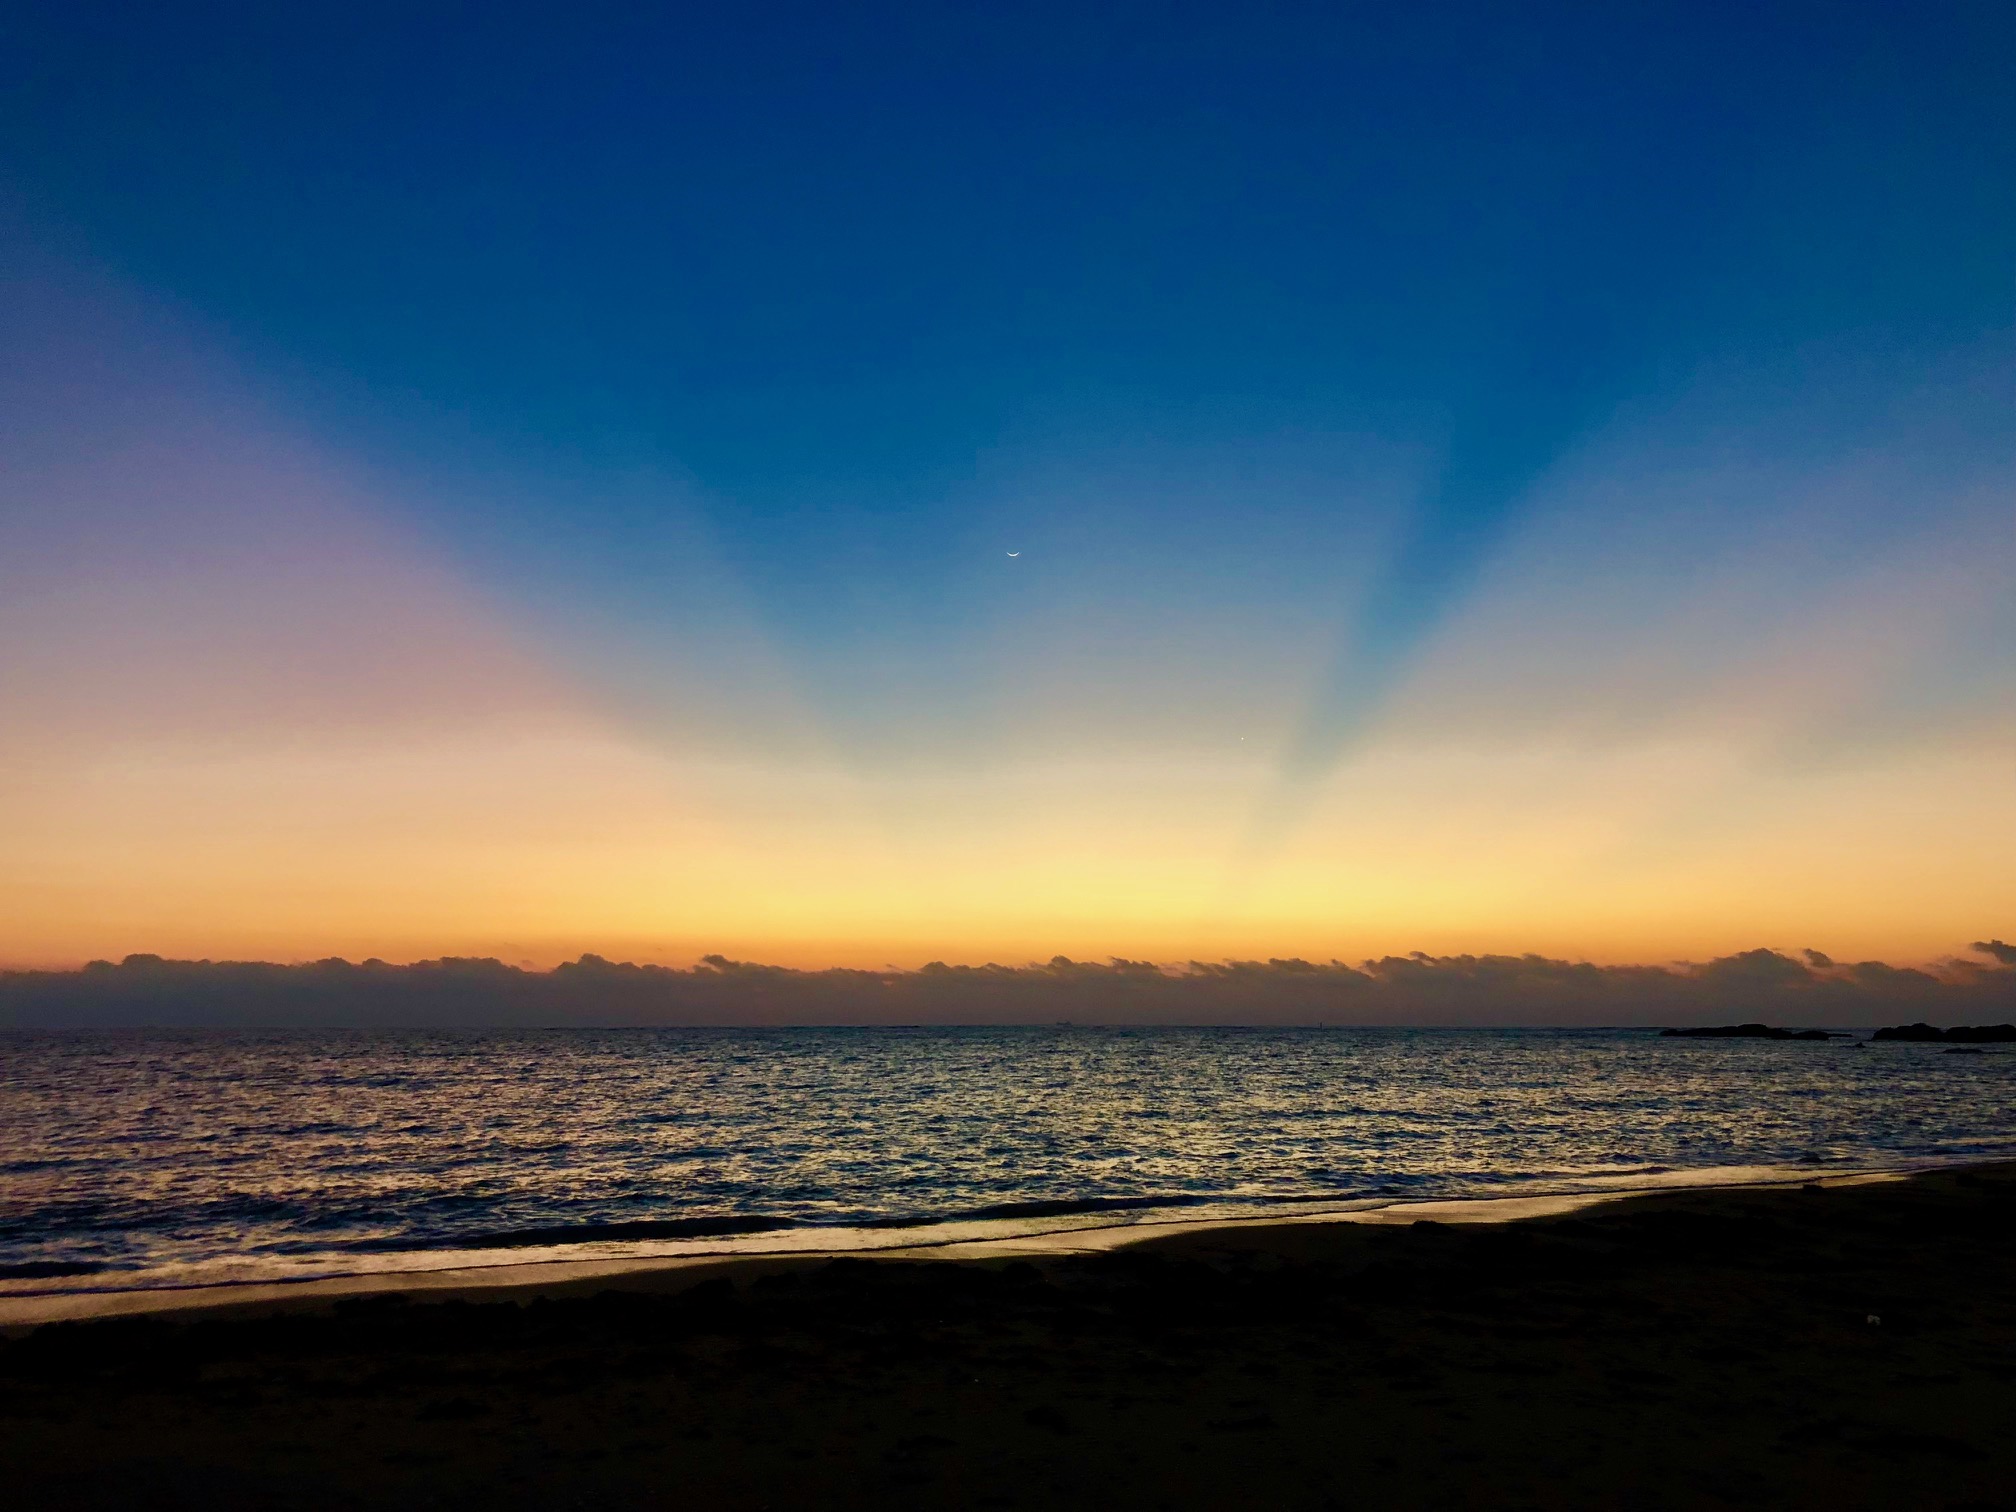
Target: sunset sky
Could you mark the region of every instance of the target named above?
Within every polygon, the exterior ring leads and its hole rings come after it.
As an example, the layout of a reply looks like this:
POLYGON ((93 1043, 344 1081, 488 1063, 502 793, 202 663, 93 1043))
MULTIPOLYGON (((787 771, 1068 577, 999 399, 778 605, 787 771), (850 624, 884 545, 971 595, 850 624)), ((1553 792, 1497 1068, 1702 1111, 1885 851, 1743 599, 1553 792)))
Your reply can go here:
POLYGON ((0 966, 68 966, 96 956, 616 958, 684 964, 707 952, 794 965, 1518 951, 1606 961, 1688 960, 1760 946, 1927 962, 2016 925, 2016 6, 1795 5, 817 6, 491 8, 69 5, 11 28, 0 124, 0 966))

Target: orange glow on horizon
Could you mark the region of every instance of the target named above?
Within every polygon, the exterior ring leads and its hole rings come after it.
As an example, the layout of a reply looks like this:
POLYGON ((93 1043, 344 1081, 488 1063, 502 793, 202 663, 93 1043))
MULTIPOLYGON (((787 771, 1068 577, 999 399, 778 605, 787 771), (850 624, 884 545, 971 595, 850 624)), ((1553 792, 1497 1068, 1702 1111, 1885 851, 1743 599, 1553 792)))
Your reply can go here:
MULTIPOLYGON (((1111 605, 1097 581, 1061 580, 1027 617, 989 630, 1002 650, 990 708, 955 729, 919 696, 868 753, 822 723, 716 563, 692 625, 639 653, 670 716, 647 718, 564 656, 314 447, 178 370, 65 461, 13 467, 0 482, 43 507, 0 518, 0 964, 61 967, 128 954, 277 960, 480 955, 547 966, 580 953, 681 965, 709 952, 799 967, 1126 957, 1159 961, 1531 952, 1608 963, 1701 959, 1763 945, 1903 963, 1933 961, 2016 922, 2016 720, 1951 671, 1958 652, 2006 632, 2016 548, 2003 494, 1952 504, 1942 524, 1809 593, 1756 566, 1832 508, 1834 479, 1767 514, 1685 572, 1679 542, 1632 520, 1603 535, 1586 500, 1618 485, 1593 452, 1444 627, 1366 735, 1316 784, 1279 847, 1249 855, 1254 816, 1279 780, 1279 755, 1318 692, 1326 625, 1291 643, 1271 621, 1245 633, 1226 604, 1179 656, 1158 637, 1185 603, 1100 638, 1111 605)), ((1743 484, 1716 474, 1685 484, 1718 501, 1743 484)))

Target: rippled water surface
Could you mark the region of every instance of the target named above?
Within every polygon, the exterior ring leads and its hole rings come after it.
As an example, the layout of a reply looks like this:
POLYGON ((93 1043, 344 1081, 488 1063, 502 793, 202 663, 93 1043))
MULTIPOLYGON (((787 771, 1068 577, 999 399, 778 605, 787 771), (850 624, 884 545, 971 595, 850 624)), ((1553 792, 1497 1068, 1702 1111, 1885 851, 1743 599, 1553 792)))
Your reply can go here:
POLYGON ((1118 1030, 1065 1029, 17 1034, 0 1037, 0 1278, 27 1278, 239 1259, 690 1237, 808 1225, 854 1226, 950 1219, 1053 1224, 1065 1213, 1467 1194, 1652 1171, 1805 1161, 1858 1167, 1993 1152, 2016 1140, 2016 1054, 1947 1055, 1930 1046, 1662 1040, 1644 1031, 1118 1030))

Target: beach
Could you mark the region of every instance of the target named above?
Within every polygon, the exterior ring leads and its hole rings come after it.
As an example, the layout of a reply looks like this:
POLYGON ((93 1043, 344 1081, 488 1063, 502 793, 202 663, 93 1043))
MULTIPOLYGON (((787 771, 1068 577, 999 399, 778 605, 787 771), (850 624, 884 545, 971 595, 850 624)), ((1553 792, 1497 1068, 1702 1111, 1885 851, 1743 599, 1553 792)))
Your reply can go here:
POLYGON ((561 1274, 513 1271, 252 1295, 154 1298, 140 1315, 27 1327, 17 1311, 0 1352, 1 1452, 19 1505, 45 1507, 1506 1507, 2009 1507, 2016 1465, 2005 1431, 2016 1405, 2016 1302, 2009 1289, 2016 1165, 1993 1164, 1883 1177, 1490 1204, 1416 1204, 1324 1220, 1137 1225, 1108 1242, 1057 1234, 1013 1244, 843 1257, 753 1257, 561 1274))

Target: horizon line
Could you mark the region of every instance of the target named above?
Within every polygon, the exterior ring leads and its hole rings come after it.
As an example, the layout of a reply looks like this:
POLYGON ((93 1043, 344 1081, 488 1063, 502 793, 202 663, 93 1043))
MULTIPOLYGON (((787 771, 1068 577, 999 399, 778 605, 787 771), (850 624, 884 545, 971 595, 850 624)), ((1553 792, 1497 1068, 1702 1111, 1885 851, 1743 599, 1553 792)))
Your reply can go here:
POLYGON ((1174 979, 1229 968, 1364 972, 1376 967, 1412 963, 1518 963, 1589 968, 1598 971, 1694 971, 1729 962, 1780 960, 1821 973, 1867 967, 1926 972, 1939 967, 1983 968, 1968 956, 1986 956, 2003 966, 2016 966, 2016 946, 1992 936, 1943 955, 1907 962, 1838 959, 1809 947, 1753 946, 1699 959, 1688 957, 1605 961, 1533 951, 1393 952, 1358 957, 1254 956, 1188 957, 1178 960, 1108 954, 1095 957, 1054 956, 1018 962, 932 959, 916 966, 831 964, 794 966, 707 952, 682 965, 656 960, 615 960, 588 950, 543 966, 529 960, 511 961, 494 954, 444 954, 393 960, 374 955, 354 958, 338 954, 284 959, 231 956, 167 956, 153 952, 130 952, 115 960, 101 957, 65 965, 0 964, 0 977, 34 975, 60 976, 162 967, 257 967, 292 971, 318 967, 397 970, 452 966, 481 966, 517 975, 548 977, 565 971, 591 970, 706 976, 747 970, 795 976, 841 975, 882 976, 950 972, 1045 972, 1068 967, 1103 972, 1152 972, 1174 979))

